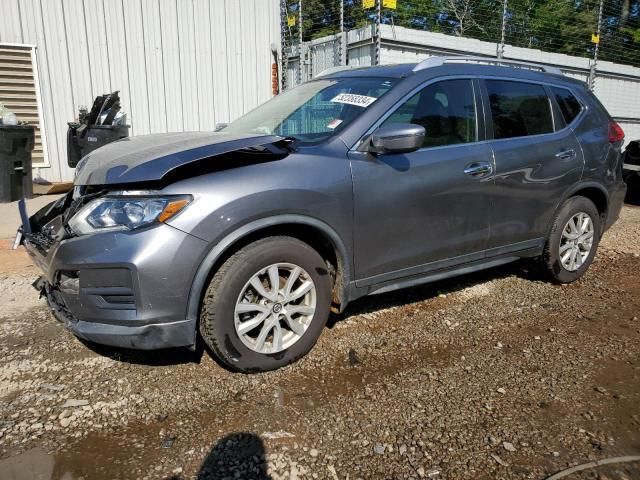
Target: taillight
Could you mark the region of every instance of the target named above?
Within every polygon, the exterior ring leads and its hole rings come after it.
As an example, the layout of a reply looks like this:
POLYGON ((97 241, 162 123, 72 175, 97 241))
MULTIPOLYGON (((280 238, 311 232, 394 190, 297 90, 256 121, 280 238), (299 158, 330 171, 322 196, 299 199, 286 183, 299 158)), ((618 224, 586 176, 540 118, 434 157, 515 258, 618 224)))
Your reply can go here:
POLYGON ((624 140, 625 135, 623 130, 618 123, 614 121, 610 121, 608 131, 608 139, 610 143, 615 143, 624 140))

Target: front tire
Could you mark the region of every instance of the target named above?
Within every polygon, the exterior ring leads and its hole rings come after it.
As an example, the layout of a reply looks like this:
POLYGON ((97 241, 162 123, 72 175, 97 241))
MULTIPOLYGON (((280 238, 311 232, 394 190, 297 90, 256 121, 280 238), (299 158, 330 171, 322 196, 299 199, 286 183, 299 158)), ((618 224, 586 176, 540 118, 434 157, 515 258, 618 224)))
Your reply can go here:
POLYGON ((552 280, 558 283, 571 283, 582 277, 589 267, 596 253, 601 235, 601 217, 593 202, 586 197, 576 196, 568 199, 562 206, 557 213, 547 239, 543 255, 541 260, 544 268, 552 280))
POLYGON ((226 366, 236 371, 249 372, 273 370, 294 362, 309 352, 316 342, 328 319, 331 297, 331 284, 329 271, 321 256, 310 246, 292 237, 269 237, 247 245, 225 261, 211 279, 204 298, 200 318, 200 332, 204 341, 216 357, 226 366))

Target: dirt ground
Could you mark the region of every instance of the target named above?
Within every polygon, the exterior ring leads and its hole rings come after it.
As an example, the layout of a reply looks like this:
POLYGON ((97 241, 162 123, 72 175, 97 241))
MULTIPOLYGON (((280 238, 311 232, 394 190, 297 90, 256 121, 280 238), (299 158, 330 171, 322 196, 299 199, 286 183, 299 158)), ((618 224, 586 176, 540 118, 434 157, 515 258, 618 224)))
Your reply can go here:
MULTIPOLYGON (((220 367, 205 352, 173 351, 134 352, 81 343, 54 320, 29 284, 39 275, 23 251, 7 251, 8 242, 0 246, 0 479, 47 479, 328 478, 542 479, 571 466, 614 457, 640 454, 640 206, 626 206, 618 223, 606 234, 594 264, 583 280, 566 287, 543 282, 525 262, 419 288, 366 298, 352 304, 344 315, 332 319, 310 356, 280 371, 254 375, 233 374, 220 367)), ((640 461, 589 469, 565 479, 640 479, 640 461)))

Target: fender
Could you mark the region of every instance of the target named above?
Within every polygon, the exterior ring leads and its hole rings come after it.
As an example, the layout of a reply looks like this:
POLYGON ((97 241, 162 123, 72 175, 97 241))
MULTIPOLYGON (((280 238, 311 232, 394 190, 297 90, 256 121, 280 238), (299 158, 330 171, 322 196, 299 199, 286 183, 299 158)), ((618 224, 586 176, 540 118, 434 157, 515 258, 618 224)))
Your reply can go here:
MULTIPOLYGON (((303 215, 289 214, 284 214, 264 218, 253 221, 238 228, 226 236, 214 245, 199 266, 193 281, 189 296, 187 311, 187 319, 193 322, 193 326, 197 325, 201 297, 207 285, 207 280, 215 263, 228 248, 232 246, 235 242, 248 235, 264 228, 287 224, 298 224, 305 225, 319 229, 328 236, 336 249, 342 263, 343 275, 341 287, 345 305, 348 300, 347 293, 347 287, 351 278, 351 263, 344 244, 341 238, 333 228, 319 219, 303 215)), ((197 327, 194 332, 197 336, 197 327)))
MULTIPOLYGON (((605 196, 608 209, 609 203, 609 193, 605 187, 601 184, 597 182, 593 181, 582 181, 575 184, 569 189, 567 191, 556 205, 550 218, 548 224, 546 237, 544 238, 548 237, 549 232, 552 226, 553 220, 555 218, 558 211, 565 202, 567 200, 571 197, 575 195, 575 193, 581 190, 588 188, 594 188, 598 190, 605 196)), ((606 218, 606 212, 605 215, 606 218)))

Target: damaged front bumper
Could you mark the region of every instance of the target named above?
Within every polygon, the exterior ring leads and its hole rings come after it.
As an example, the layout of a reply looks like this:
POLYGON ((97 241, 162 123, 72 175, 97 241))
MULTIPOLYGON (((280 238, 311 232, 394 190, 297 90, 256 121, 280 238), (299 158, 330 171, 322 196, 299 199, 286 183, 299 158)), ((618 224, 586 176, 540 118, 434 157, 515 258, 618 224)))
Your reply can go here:
POLYGON ((20 240, 36 264, 45 274, 34 285, 46 298, 53 315, 79 338, 102 344, 137 349, 155 349, 195 345, 196 319, 187 319, 187 306, 192 280, 207 247, 206 242, 163 223, 138 230, 111 232, 79 236, 66 236, 60 233, 65 225, 61 217, 68 206, 63 201, 46 216, 39 212, 30 218, 23 217, 20 240))

